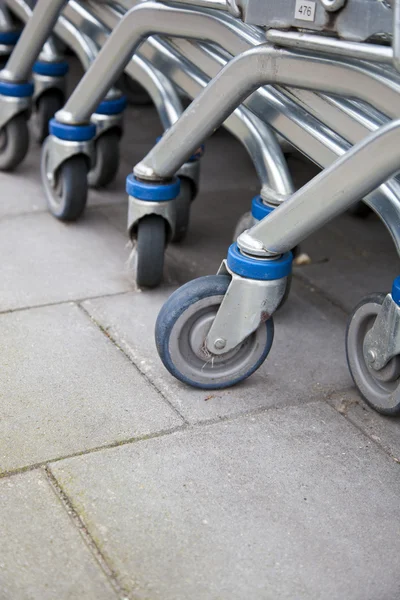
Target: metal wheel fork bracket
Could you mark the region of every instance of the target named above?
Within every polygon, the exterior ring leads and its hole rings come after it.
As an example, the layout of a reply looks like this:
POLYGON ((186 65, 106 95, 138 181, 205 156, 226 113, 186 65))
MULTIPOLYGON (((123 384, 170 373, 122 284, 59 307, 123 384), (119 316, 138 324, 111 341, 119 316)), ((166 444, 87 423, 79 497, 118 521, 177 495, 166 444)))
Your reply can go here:
POLYGON ((51 76, 33 73, 34 92, 33 99, 36 100, 46 91, 50 89, 58 89, 65 97, 66 89, 66 80, 64 76, 51 76))
POLYGON ((50 135, 45 142, 45 145, 42 151, 47 153, 47 158, 46 173, 48 178, 52 185, 55 181, 55 175, 61 164, 71 157, 79 154, 83 154, 87 156, 91 165, 94 164, 94 145, 93 140, 85 141, 72 141, 62 140, 53 135, 50 135))
POLYGON ((25 111, 29 111, 31 107, 31 97, 18 97, 12 96, 0 95, 0 129, 4 127, 10 120, 18 114, 25 111))
POLYGON ((183 164, 181 168, 177 171, 177 175, 186 178, 190 180, 194 186, 195 190, 195 197, 199 188, 200 170, 200 160, 195 160, 193 161, 189 161, 183 164))
POLYGON ((272 315, 279 305, 285 293, 287 277, 266 281, 246 278, 234 273, 229 267, 225 259, 218 270, 218 274, 227 274, 231 276, 231 282, 219 308, 205 342, 208 350, 213 354, 223 354, 231 350, 241 343, 272 315))
POLYGON ((151 185, 139 182, 132 176, 128 176, 127 180, 126 189, 129 196, 128 213, 128 224, 127 229, 132 238, 135 233, 135 227, 142 218, 147 215, 158 215, 164 218, 167 222, 169 226, 169 231, 168 240, 175 234, 176 212, 175 198, 178 196, 180 187, 178 178, 166 184, 161 183, 153 186, 154 190, 153 197, 151 197, 151 185), (138 198, 139 195, 143 197, 138 198))
POLYGON ((114 128, 119 130, 122 134, 123 117, 123 113, 115 115, 108 115, 96 113, 93 113, 90 120, 96 127, 96 134, 95 139, 97 138, 106 131, 114 128))
POLYGON ((377 371, 385 367, 391 359, 400 354, 400 308, 393 299, 391 294, 388 294, 385 299, 373 326, 367 334, 365 338, 363 351, 366 362, 370 367, 377 371))

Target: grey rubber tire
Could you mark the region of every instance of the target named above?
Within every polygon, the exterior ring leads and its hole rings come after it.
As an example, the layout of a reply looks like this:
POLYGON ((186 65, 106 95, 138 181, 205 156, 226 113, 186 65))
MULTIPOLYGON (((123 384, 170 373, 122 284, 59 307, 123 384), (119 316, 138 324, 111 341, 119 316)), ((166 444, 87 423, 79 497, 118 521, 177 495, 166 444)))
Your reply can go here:
POLYGON ((88 183, 90 187, 97 188, 104 187, 114 181, 118 172, 120 160, 119 147, 120 137, 119 133, 115 128, 104 133, 98 137, 95 143, 95 163, 88 175, 88 183))
POLYGON ((61 93, 55 90, 48 90, 41 95, 37 100, 36 105, 32 113, 31 120, 32 131, 34 138, 37 143, 42 144, 43 142, 49 134, 49 121, 54 117, 55 113, 63 107, 64 103, 64 99, 61 93))
POLYGON ((194 198, 194 185, 187 177, 180 177, 180 191, 179 196, 175 199, 176 211, 175 231, 171 241, 175 243, 181 242, 186 236, 189 226, 191 205, 194 198))
POLYGON ((7 171, 13 170, 24 160, 29 148, 29 134, 27 120, 27 115, 24 113, 20 113, 7 122, 0 132, 0 170, 7 171))
POLYGON ((346 349, 347 361, 351 375, 356 386, 366 403, 378 412, 387 415, 400 415, 400 357, 396 356, 382 369, 377 371, 368 365, 364 357, 363 346, 366 335, 373 325, 385 298, 385 294, 374 294, 363 299, 355 309, 349 319, 346 335, 346 349))
POLYGON ((149 215, 142 218, 139 222, 137 227, 136 256, 136 281, 139 287, 153 288, 159 285, 163 279, 164 257, 166 242, 166 221, 160 215, 149 215))
POLYGON ((86 206, 88 191, 87 177, 88 169, 87 158, 83 155, 75 155, 65 161, 59 168, 56 175, 57 182, 54 189, 47 178, 46 171, 42 161, 42 180, 45 190, 48 204, 50 212, 58 219, 62 221, 76 221, 82 214, 86 206))

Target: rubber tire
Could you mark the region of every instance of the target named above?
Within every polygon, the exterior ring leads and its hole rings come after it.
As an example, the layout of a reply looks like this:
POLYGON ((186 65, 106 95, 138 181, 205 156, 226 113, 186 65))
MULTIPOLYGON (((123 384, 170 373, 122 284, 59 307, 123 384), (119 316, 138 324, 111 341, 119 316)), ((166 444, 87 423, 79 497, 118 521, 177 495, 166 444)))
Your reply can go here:
POLYGON ((6 123, 3 129, 5 137, 5 144, 3 149, 0 149, 0 171, 10 171, 14 169, 24 160, 29 148, 29 133, 26 113, 20 113, 6 123))
POLYGON ((42 144, 49 134, 49 121, 54 117, 55 113, 63 107, 64 103, 64 99, 61 93, 54 90, 48 90, 39 97, 36 103, 36 107, 32 113, 31 122, 34 139, 38 144, 42 144))
POLYGON ((171 241, 174 243, 179 243, 185 238, 189 227, 191 205, 195 195, 194 184, 186 177, 180 177, 180 191, 179 196, 175 199, 176 211, 175 231, 171 241))
POLYGON ((95 188, 105 187, 115 180, 118 173, 120 161, 120 147, 119 149, 120 135, 116 129, 111 129, 102 134, 96 139, 95 146, 95 164, 89 172, 88 177, 88 183, 90 187, 95 188))
MULTIPOLYGON (((356 307, 349 318, 346 333, 346 356, 348 367, 354 383, 362 397, 368 405, 380 414, 393 416, 400 415, 400 394, 398 394, 399 398, 399 402, 394 406, 386 408, 381 405, 377 405, 372 399, 370 394, 369 396, 364 392, 369 388, 368 378, 379 382, 378 378, 371 376, 371 370, 365 365, 365 361, 363 355, 363 349, 357 341, 354 342, 354 333, 352 330, 354 318, 360 309, 367 304, 382 304, 386 296, 384 293, 377 293, 364 298, 356 307), (355 353, 354 349, 354 344, 358 345, 355 353), (365 373, 362 372, 365 367, 365 373), (361 363, 361 368, 358 364, 361 363)), ((400 388, 400 375, 397 380, 398 386, 393 392, 394 395, 400 388)), ((395 357, 391 360, 400 360, 400 358, 395 357)), ((388 396, 391 395, 388 389, 387 391, 388 396)), ((389 367, 390 363, 385 368, 389 367)))
POLYGON ((203 389, 221 389, 230 387, 246 379, 260 367, 267 357, 272 346, 274 331, 274 326, 272 317, 266 321, 264 325, 267 329, 267 342, 260 358, 250 369, 240 376, 223 383, 214 383, 206 384, 197 382, 183 374, 175 365, 172 360, 169 348, 169 341, 175 324, 184 312, 198 301, 208 297, 224 296, 232 279, 226 275, 213 275, 201 277, 187 283, 174 292, 164 304, 157 318, 155 329, 155 340, 158 353, 165 367, 175 378, 192 387, 203 389))
POLYGON ((126 96, 128 103, 134 106, 148 106, 153 104, 152 100, 150 96, 143 86, 129 76, 124 72, 115 86, 126 96))
MULTIPOLYGON (((87 160, 84 155, 76 155, 65 161, 58 169, 57 178, 62 180, 62 192, 63 200, 58 210, 48 201, 49 211, 58 219, 65 222, 77 221, 83 213, 86 206, 88 191, 88 185, 87 181, 88 167, 87 160)), ((55 191, 50 186, 46 179, 45 188, 46 186, 46 196, 50 193, 54 196, 55 191)))
POLYGON ((136 268, 136 282, 139 287, 153 288, 158 286, 161 282, 163 278, 164 260, 164 256, 167 239, 167 224, 163 217, 156 215, 147 215, 140 220, 137 227, 136 256, 137 263, 136 268))

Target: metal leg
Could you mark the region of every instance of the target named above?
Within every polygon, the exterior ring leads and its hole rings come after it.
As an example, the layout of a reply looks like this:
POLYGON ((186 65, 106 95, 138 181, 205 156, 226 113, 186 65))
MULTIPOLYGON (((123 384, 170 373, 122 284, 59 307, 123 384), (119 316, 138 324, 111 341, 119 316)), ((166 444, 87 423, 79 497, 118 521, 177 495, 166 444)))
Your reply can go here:
POLYGON ((28 80, 34 63, 41 51, 44 44, 51 33, 53 28, 62 9, 68 0, 38 0, 31 17, 24 28, 22 34, 9 59, 5 69, 1 71, 1 79, 5 81, 14 82, 19 82, 28 80))
POLYGON ((400 162, 400 120, 396 120, 382 127, 352 148, 341 158, 293 195, 289 200, 279 207, 265 219, 238 238, 238 246, 246 253, 264 256, 280 254, 289 250, 333 218, 346 210, 351 204, 367 195, 399 170, 400 162))

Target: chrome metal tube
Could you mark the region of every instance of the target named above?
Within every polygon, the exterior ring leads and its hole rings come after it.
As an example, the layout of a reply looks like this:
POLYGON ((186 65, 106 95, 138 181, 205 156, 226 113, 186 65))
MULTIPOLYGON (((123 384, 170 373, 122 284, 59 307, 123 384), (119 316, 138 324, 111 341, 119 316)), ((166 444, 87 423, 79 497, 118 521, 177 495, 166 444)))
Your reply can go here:
MULTIPOLYGON (((342 157, 304 186, 265 219, 254 226, 247 233, 259 246, 260 242, 268 252, 279 254, 289 250, 353 204, 364 197, 397 172, 400 167, 400 119, 389 123, 370 135, 352 148, 342 157)), ((237 242, 241 248, 240 236, 237 242)), ((250 251, 247 243, 245 250, 250 251)))
POLYGON ((9 31, 9 30, 14 28, 15 26, 13 22, 10 14, 5 3, 5 0, 0 0, 0 31, 9 31))
POLYGON ((14 82, 25 81, 30 78, 33 65, 41 51, 44 44, 50 35, 62 9, 68 0, 38 0, 31 17, 24 28, 22 33, 7 63, 6 68, 1 71, 1 80, 14 82))
POLYGON ((214 131, 243 100, 262 85, 271 83, 330 92, 345 96, 357 96, 366 101, 374 99, 377 106, 392 116, 400 115, 400 107, 396 106, 400 90, 400 86, 383 81, 377 77, 371 79, 366 72, 352 65, 329 62, 319 58, 299 55, 269 46, 259 46, 243 53, 230 61, 209 84, 205 90, 197 97, 175 125, 164 135, 162 139, 134 169, 136 176, 146 179, 161 179, 171 177, 203 141, 207 137, 214 131))
POLYGON ((397 71, 400 71, 400 0, 394 0, 393 19, 393 39, 392 43, 393 49, 393 64, 397 71))
MULTIPOLYGON (((184 9, 177 9, 165 6, 150 0, 131 9, 115 28, 91 67, 79 84, 62 111, 57 112, 57 117, 61 122, 77 124, 87 122, 95 108, 105 95, 109 88, 123 70, 133 54, 145 38, 153 34, 161 34, 197 38, 214 41, 214 30, 226 30, 217 18, 208 15, 195 13, 184 9)), ((225 37, 232 35, 228 30, 225 37)))
POLYGON ((393 60, 393 52, 392 47, 375 44, 363 43, 340 40, 334 37, 330 37, 290 31, 290 32, 271 29, 266 31, 266 39, 271 43, 294 49, 328 53, 330 56, 341 56, 347 58, 353 58, 361 60, 374 61, 392 64, 393 60))

